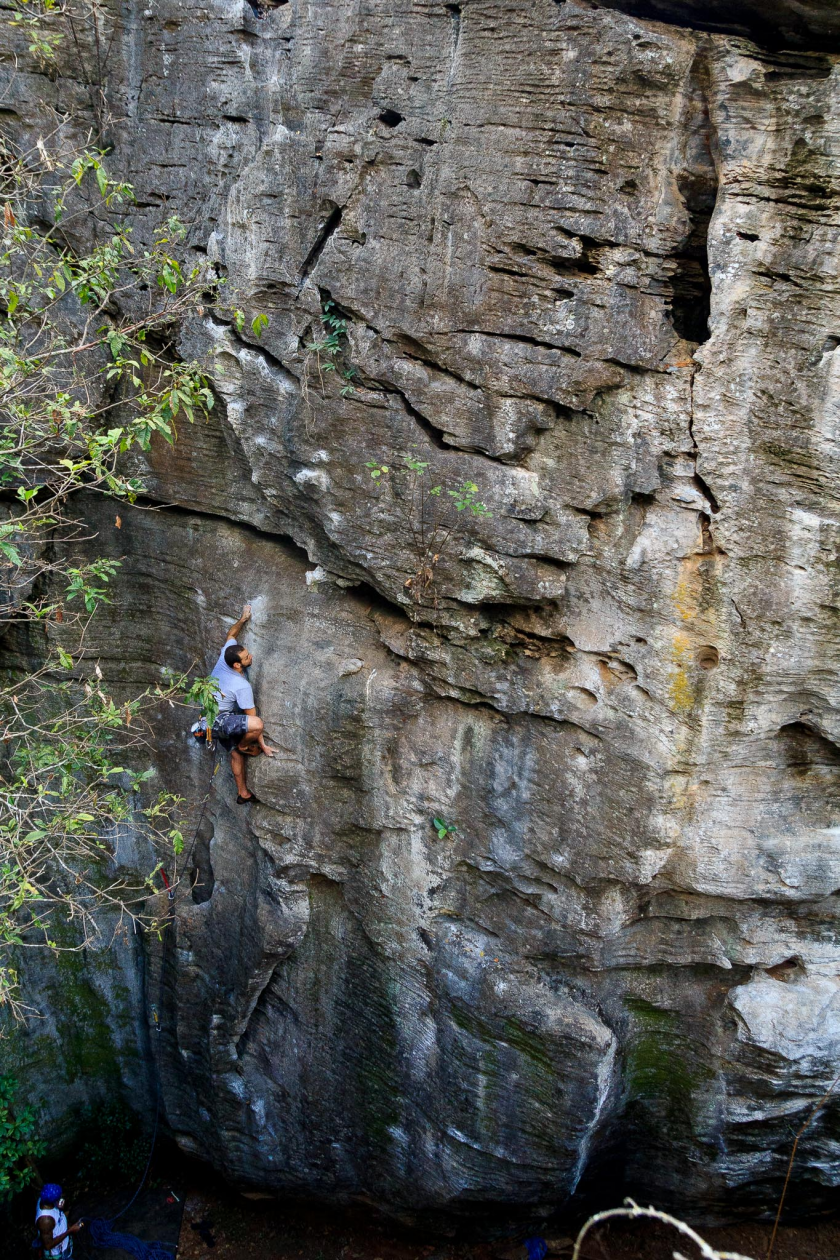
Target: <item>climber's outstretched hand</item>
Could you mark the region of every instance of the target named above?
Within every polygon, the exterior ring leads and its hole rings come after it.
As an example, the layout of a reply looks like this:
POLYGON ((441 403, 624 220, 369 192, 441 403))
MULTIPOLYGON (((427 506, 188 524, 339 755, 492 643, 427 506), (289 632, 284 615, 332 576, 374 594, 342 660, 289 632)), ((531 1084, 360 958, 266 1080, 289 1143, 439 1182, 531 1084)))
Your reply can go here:
POLYGON ((229 628, 227 635, 227 640, 236 639, 251 617, 251 604, 245 604, 242 609, 241 617, 229 628))

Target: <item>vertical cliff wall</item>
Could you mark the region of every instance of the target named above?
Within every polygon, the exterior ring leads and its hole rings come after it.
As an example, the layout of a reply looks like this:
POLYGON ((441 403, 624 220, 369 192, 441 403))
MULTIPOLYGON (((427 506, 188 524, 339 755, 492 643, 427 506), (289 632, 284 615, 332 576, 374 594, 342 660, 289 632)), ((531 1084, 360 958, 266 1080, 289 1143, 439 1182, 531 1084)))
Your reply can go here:
MULTIPOLYGON (((161 1041, 166 1116, 179 1141, 241 1183, 336 1198, 367 1197, 395 1209, 562 1202, 608 1157, 653 1198, 719 1211, 770 1202, 788 1157, 790 1128, 834 1078, 840 1043, 836 917, 840 885, 837 370, 840 88, 830 15, 790 11, 768 47, 751 6, 727 5, 730 32, 692 29, 698 6, 671 4, 664 24, 574 0, 296 0, 253 7, 241 0, 148 0, 108 12, 112 164, 137 186, 142 230, 171 205, 190 225, 190 248, 216 262, 272 321, 260 342, 209 316, 181 330, 184 354, 212 354, 220 406, 145 470, 151 500, 175 507, 125 513, 117 535, 110 510, 91 504, 100 549, 128 557, 98 646, 111 679, 144 682, 162 665, 210 664, 240 602, 252 600, 257 701, 280 755, 251 767, 261 805, 242 817, 227 768, 214 778, 190 890, 181 886, 161 1041), (416 567, 409 536, 363 465, 409 451, 429 462, 436 477, 474 480, 491 510, 440 564, 436 615, 409 619, 405 583, 416 567), (339 367, 355 369, 351 394, 307 352, 330 300, 348 322, 339 367), (442 841, 430 822, 438 815, 458 826, 442 841)), ((18 69, 7 100, 30 126, 53 104, 85 119, 91 92, 69 59, 57 79, 18 69)), ((161 779, 204 795, 210 764, 164 713, 156 743, 161 779)), ((838 1181, 840 1153, 830 1107, 798 1164, 802 1203, 820 1201, 838 1181)))

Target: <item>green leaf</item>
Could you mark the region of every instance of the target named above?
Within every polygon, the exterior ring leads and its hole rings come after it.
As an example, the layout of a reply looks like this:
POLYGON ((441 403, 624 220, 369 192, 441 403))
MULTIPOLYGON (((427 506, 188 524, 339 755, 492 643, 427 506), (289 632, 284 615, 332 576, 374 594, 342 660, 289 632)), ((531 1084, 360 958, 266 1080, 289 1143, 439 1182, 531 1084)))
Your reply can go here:
POLYGON ((14 564, 19 567, 24 563, 17 549, 10 543, 4 540, 0 540, 0 551, 14 564))
POLYGON ((269 324, 269 319, 264 313, 258 313, 252 321, 252 330, 255 336, 260 337, 265 328, 267 328, 269 324))

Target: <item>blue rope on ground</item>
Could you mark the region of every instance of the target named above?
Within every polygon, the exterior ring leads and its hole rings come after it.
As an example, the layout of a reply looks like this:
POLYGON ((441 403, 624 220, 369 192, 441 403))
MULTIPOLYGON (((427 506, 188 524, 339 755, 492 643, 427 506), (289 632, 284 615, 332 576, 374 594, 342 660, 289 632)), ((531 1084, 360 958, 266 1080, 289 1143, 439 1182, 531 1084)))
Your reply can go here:
POLYGON ((91 1219, 88 1223, 90 1240, 95 1247, 121 1249, 137 1260, 173 1260, 174 1245, 157 1242, 146 1243, 132 1234, 116 1232, 112 1229, 112 1222, 102 1219, 91 1219))

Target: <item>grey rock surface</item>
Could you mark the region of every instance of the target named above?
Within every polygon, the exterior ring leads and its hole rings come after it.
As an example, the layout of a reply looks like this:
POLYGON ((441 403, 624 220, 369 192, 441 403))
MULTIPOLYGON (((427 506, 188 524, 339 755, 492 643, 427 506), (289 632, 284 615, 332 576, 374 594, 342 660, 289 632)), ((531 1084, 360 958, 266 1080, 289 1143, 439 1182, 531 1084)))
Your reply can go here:
MULTIPOLYGON (((260 807, 237 809, 227 768, 213 779, 189 888, 181 886, 161 1041, 166 1115, 179 1142, 243 1185, 378 1203, 401 1212, 491 1204, 557 1206, 607 1165, 651 1198, 711 1215, 772 1205, 788 1160, 790 1135, 836 1076, 839 1045, 837 907, 840 873, 837 359, 840 93, 831 5, 788 5, 795 51, 689 27, 698 6, 670 4, 666 25, 576 1, 294 0, 255 12, 244 0, 154 1, 115 13, 107 84, 116 118, 114 163, 135 183, 147 226, 171 203, 191 225, 190 246, 210 256, 272 321, 261 342, 209 316, 183 329, 183 352, 211 356, 220 405, 145 470, 150 499, 178 509, 127 512, 118 537, 95 504, 100 546, 125 555, 118 604, 100 627, 102 669, 119 682, 145 683, 159 666, 210 665, 239 602, 252 600, 256 698, 279 755, 251 767, 260 807), (493 514, 473 521, 438 567, 437 606, 413 618, 405 584, 417 568, 409 532, 364 465, 416 452, 442 481, 474 480, 493 514), (310 346, 331 299, 348 321, 337 373, 322 374, 310 346), (434 816, 458 827, 439 840, 434 816)), ((840 1146, 830 1104, 796 1164, 801 1205, 829 1202, 840 1177, 840 1146)), ((46 102, 85 113, 87 97, 71 66, 54 82, 20 69, 9 91, 10 106, 31 123, 46 102)), ((205 795, 209 765, 167 711, 156 744, 160 779, 205 795)), ((750 28, 752 5, 732 4, 731 19, 750 28)))

